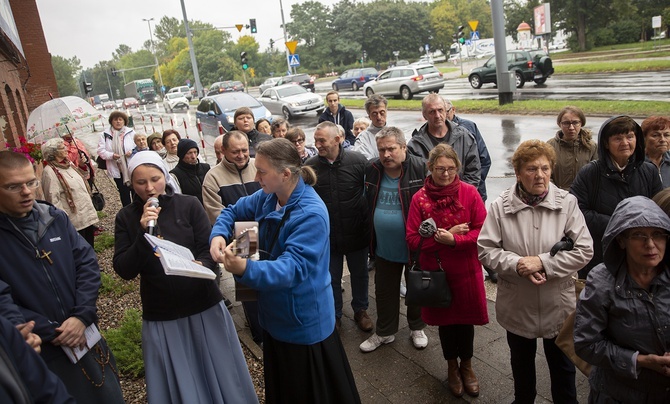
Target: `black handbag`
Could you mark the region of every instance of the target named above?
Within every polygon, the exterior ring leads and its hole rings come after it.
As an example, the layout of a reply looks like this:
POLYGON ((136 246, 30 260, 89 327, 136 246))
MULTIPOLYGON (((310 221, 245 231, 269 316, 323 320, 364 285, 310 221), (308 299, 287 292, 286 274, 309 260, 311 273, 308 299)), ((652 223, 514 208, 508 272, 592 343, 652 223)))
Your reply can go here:
POLYGON ((423 239, 422 237, 414 259, 410 268, 405 274, 407 291, 406 290, 405 303, 408 306, 433 307, 446 308, 450 306, 452 299, 452 294, 446 278, 446 275, 441 265, 441 261, 438 254, 435 254, 438 268, 433 270, 422 269, 419 264, 419 260, 423 239))
POLYGON ((106 160, 102 159, 99 155, 96 159, 96 163, 98 167, 98 169, 102 170, 106 170, 107 169, 106 164, 106 160))
POLYGON ((93 205, 96 211, 101 211, 104 209, 105 205, 105 200, 104 196, 99 190, 93 181, 92 186, 92 190, 91 197, 93 205))

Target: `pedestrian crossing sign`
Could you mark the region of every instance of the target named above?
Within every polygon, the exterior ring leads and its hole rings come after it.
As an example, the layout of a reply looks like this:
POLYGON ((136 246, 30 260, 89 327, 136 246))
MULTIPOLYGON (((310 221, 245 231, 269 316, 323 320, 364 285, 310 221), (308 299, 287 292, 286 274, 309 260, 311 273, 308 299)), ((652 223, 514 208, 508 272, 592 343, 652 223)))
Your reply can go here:
POLYGON ((289 56, 289 64, 291 67, 295 67, 300 66, 300 59, 298 54, 293 54, 289 56))
POLYGON ((478 31, 475 31, 471 32, 471 40, 475 41, 480 39, 478 31))

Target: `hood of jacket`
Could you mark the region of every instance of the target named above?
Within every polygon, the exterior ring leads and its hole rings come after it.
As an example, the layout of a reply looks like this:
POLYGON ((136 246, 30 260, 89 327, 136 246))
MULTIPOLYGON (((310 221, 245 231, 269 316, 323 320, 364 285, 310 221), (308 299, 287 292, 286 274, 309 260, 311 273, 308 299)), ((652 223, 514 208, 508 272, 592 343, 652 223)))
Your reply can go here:
POLYGON ((618 204, 609 221, 602 239, 603 249, 603 260, 609 270, 615 274, 619 267, 621 262, 625 262, 626 254, 625 250, 621 248, 616 241, 616 237, 627 229, 645 227, 660 228, 670 233, 670 218, 658 205, 648 198, 643 196, 635 196, 623 200, 618 204))
MULTIPOLYGON (((605 131, 614 119, 622 117, 625 115, 620 115, 618 116, 613 116, 604 122, 598 132, 598 157, 600 161, 606 162, 608 169, 615 170, 608 151, 605 147, 609 138, 603 138, 605 131)), ((643 132, 639 124, 635 123, 636 146, 632 158, 628 164, 632 164, 638 166, 645 161, 644 142, 643 132)))

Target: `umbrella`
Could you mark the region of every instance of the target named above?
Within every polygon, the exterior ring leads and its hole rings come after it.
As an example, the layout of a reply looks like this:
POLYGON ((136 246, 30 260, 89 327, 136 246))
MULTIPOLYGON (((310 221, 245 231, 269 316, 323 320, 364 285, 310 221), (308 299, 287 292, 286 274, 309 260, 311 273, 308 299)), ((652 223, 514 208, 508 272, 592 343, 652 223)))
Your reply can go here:
POLYGON ((48 101, 38 107, 30 114, 27 124, 27 131, 26 138, 37 143, 41 143, 51 138, 60 137, 67 134, 71 134, 78 130, 89 126, 101 118, 100 113, 92 106, 82 98, 71 96, 66 96, 48 101))

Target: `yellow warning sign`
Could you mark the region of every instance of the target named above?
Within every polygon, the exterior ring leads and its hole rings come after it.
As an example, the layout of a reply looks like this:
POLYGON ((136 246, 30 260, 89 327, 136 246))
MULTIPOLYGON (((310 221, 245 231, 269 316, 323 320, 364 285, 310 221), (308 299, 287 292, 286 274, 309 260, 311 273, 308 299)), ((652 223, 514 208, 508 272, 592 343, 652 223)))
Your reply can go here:
POLYGON ((294 54, 297 46, 298 41, 286 41, 285 44, 290 53, 290 54, 294 54))
POLYGON ((472 31, 476 31, 477 29, 478 24, 478 20, 471 20, 473 21, 469 21, 468 23, 472 31))
POLYGON ((236 24, 235 26, 238 30, 238 32, 242 32, 241 31, 244 25, 242 24, 236 24))

